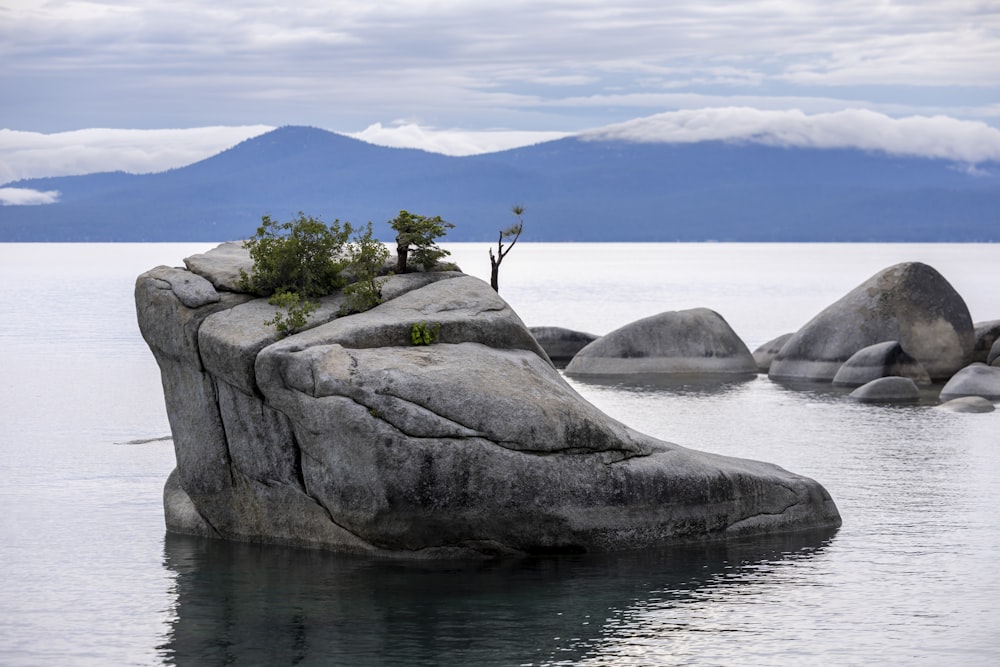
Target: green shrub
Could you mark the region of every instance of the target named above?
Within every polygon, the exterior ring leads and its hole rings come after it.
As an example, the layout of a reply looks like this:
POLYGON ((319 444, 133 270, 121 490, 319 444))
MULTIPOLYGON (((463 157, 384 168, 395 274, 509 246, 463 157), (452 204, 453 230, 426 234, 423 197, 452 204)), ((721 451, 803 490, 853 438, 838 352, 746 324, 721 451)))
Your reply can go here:
POLYGON ((441 323, 436 323, 432 326, 428 326, 425 322, 419 322, 413 324, 411 328, 411 342, 414 346, 425 345, 429 345, 438 341, 441 327, 441 323))
POLYGON ((341 275, 344 265, 341 255, 351 231, 350 224, 341 225, 339 219, 330 225, 300 212, 295 220, 279 223, 265 215, 254 236, 244 243, 254 263, 251 276, 241 270, 241 288, 262 296, 283 292, 295 293, 308 299, 331 293, 345 283, 341 275))
POLYGON ((309 315, 317 309, 319 304, 316 302, 303 299, 297 294, 293 292, 282 291, 276 293, 269 298, 268 302, 272 305, 285 309, 283 313, 279 311, 271 320, 265 321, 265 325, 274 326, 282 338, 305 326, 309 315))
POLYGON ((342 228, 339 219, 329 226, 317 219, 300 213, 295 220, 279 223, 265 215, 254 236, 243 243, 254 262, 251 275, 241 270, 240 288, 261 296, 269 296, 269 303, 285 310, 264 323, 275 328, 283 338, 306 325, 309 315, 317 309, 319 304, 311 299, 331 293, 346 282, 340 273, 344 267, 342 256, 343 248, 352 230, 348 222, 342 228))
POLYGON ((370 221, 365 228, 358 229, 352 243, 348 244, 347 249, 348 266, 354 272, 356 281, 343 289, 347 302, 341 310, 342 314, 366 311, 382 303, 381 288, 388 278, 379 276, 390 254, 385 245, 373 237, 372 224, 370 221))

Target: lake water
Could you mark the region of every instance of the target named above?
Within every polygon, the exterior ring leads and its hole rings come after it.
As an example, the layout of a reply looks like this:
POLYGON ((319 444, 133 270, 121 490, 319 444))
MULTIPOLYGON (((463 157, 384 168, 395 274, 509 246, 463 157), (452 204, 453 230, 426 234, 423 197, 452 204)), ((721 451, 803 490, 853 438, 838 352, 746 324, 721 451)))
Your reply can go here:
MULTIPOLYGON (((134 276, 158 264, 174 265, 210 244, 86 245, 0 245, 0 665, 870 665, 1000 665, 1000 520, 1000 412, 974 415, 944 413, 929 406, 877 407, 849 403, 841 391, 792 391, 763 379, 715 386, 616 386, 572 382, 580 393, 615 418, 651 435, 703 450, 770 461, 823 482, 836 501, 845 520, 839 532, 616 555, 524 559, 483 564, 382 562, 317 552, 166 536, 160 494, 174 459, 157 368, 137 330, 132 300, 134 276)), ((557 325, 599 334, 657 312, 703 306, 719 311, 751 348, 793 329, 877 271, 899 261, 922 260, 937 268, 964 295, 975 321, 1000 318, 997 245, 518 244, 501 268, 501 292, 529 325, 557 325)), ((488 277, 487 244, 448 245, 466 273, 488 277)))

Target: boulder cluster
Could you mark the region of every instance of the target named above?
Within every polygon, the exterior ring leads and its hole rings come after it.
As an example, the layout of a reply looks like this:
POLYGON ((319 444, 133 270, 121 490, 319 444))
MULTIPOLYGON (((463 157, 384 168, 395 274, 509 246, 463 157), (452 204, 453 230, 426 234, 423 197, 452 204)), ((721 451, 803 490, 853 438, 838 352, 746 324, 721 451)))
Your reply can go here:
MULTIPOLYGON (((137 277, 135 297, 139 326, 159 365, 177 463, 164 488, 165 519, 170 532, 238 540, 277 543, 391 557, 431 558, 602 551, 779 532, 834 529, 841 521, 835 504, 821 484, 771 464, 704 453, 643 435, 608 417, 580 397, 556 369, 542 346, 505 302, 484 282, 456 271, 434 271, 390 276, 382 287, 383 303, 363 313, 342 315, 345 296, 340 292, 321 298, 306 327, 282 339, 268 323, 277 311, 266 299, 240 292, 240 271, 253 271, 248 253, 235 242, 185 260, 185 268, 159 266, 137 277), (414 327, 433 327, 436 340, 415 346, 414 327)), ((713 357, 712 373, 748 373, 757 369, 752 356, 718 315, 700 309, 641 324, 646 331, 663 325, 684 343, 673 351, 656 345, 646 352, 629 342, 605 337, 586 346, 623 355, 628 369, 650 372, 698 370, 692 359, 713 357)), ((608 364, 599 360, 589 368, 608 369, 608 364)))
POLYGON ((828 383, 834 386, 855 388, 850 397, 861 402, 916 402, 943 383, 937 395, 945 409, 976 412, 992 410, 994 401, 1000 400, 1000 320, 973 323, 964 300, 939 272, 924 263, 902 263, 882 270, 821 312, 797 331, 778 336, 751 353, 720 315, 708 309, 667 312, 628 324, 582 347, 566 365, 567 374, 588 377, 689 374, 704 376, 737 376, 764 372, 771 380, 795 386, 800 383, 828 383))

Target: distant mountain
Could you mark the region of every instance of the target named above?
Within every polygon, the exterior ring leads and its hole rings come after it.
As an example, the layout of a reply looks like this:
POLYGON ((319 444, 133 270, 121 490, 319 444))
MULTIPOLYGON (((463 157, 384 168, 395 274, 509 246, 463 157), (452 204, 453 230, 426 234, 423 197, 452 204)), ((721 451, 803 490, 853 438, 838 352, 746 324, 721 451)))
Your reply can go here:
POLYGON ((284 221, 300 211, 326 220, 375 221, 377 234, 387 241, 391 232, 384 223, 402 209, 425 215, 440 215, 455 225, 447 241, 488 241, 512 222, 511 205, 525 205, 525 241, 1000 241, 1000 163, 979 164, 973 171, 945 160, 892 156, 855 150, 770 147, 751 143, 706 142, 687 144, 637 143, 569 138, 486 155, 451 157, 417 150, 379 147, 327 131, 304 127, 285 127, 251 139, 206 160, 168 172, 140 175, 109 173, 18 181, 5 186, 61 192, 58 204, 0 207, 0 241, 211 241, 247 238, 265 213, 284 221))

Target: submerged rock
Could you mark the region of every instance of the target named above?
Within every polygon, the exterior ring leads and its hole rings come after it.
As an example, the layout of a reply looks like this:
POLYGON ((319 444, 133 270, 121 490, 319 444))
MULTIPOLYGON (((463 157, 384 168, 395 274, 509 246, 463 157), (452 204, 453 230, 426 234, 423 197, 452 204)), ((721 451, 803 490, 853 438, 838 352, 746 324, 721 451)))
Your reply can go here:
POLYGON ((993 402, 980 396, 968 396, 949 400, 936 407, 936 409, 960 413, 984 413, 993 412, 995 409, 993 402))
POLYGON ((885 341, 898 341, 904 350, 924 367, 932 381, 946 380, 966 364, 971 357, 974 339, 971 317, 963 299, 935 269, 922 263, 902 263, 879 272, 820 313, 798 331, 781 349, 770 366, 769 377, 778 380, 802 380, 831 381, 844 362, 861 349, 885 341))
POLYGON ((883 377, 867 383, 851 392, 850 398, 860 402, 871 403, 894 403, 915 402, 920 399, 920 389, 912 379, 901 377, 883 377))
POLYGON ((783 346, 794 334, 790 332, 777 337, 763 344, 754 350, 752 354, 759 373, 768 373, 771 363, 783 346))
POLYGON ((607 334, 580 350, 566 368, 567 374, 612 376, 636 374, 710 374, 743 375, 756 373, 756 364, 748 348, 719 314, 705 307, 681 311, 669 311, 633 322, 607 334))
POLYGON ((931 381, 927 372, 920 363, 907 354, 897 341, 887 341, 863 348, 850 357, 839 369, 833 379, 833 384, 841 386, 860 386, 878 378, 893 376, 906 377, 921 385, 930 385, 931 381))
POLYGON ((564 363, 570 360, 584 347, 600 337, 599 336, 560 327, 546 326, 542 327, 530 327, 529 330, 536 339, 552 361, 558 363, 564 363))
POLYGON ((965 396, 979 396, 991 400, 1000 400, 1000 368, 979 363, 975 363, 968 366, 957 373, 945 384, 941 391, 940 397, 942 401, 965 396))
MULTIPOLYGON (((189 271, 160 267, 138 277, 135 295, 140 328, 160 367, 178 465, 163 490, 166 524, 171 532, 403 557, 494 556, 500 554, 603 551, 840 525, 840 517, 830 496, 818 483, 770 464, 703 453, 643 435, 612 419, 582 399, 559 375, 538 343, 509 306, 485 282, 457 273, 392 276, 382 292, 390 300, 363 314, 337 317, 341 295, 326 297, 308 329, 279 340, 264 322, 275 311, 262 300, 222 290, 214 294, 196 279, 198 298, 189 299, 189 271), (411 346, 410 327, 421 322, 440 326, 438 344, 411 346)), ((206 281, 212 284, 212 267, 201 266, 206 281)))

